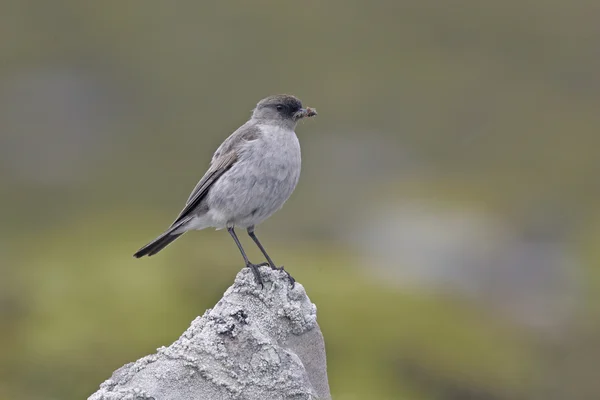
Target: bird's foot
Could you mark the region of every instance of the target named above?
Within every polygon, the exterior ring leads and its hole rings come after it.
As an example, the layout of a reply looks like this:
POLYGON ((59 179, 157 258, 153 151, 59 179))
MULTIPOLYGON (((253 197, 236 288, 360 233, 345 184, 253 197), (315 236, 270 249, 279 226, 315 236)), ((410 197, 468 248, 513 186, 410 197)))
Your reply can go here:
POLYGON ((278 267, 273 267, 272 265, 272 268, 276 270, 285 272, 285 273, 287 276, 289 281, 292 288, 295 286, 295 280, 291 275, 289 272, 284 269, 284 266, 278 267))
POLYGON ((252 270, 256 283, 260 285, 263 290, 264 286, 262 278, 260 274, 259 267, 265 265, 264 263, 262 264, 257 264, 247 263, 246 266, 252 270))

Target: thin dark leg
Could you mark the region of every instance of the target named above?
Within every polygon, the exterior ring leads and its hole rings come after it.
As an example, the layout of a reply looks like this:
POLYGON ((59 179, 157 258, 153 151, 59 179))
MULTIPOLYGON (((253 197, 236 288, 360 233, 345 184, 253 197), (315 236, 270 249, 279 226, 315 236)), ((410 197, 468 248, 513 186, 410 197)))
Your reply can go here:
POLYGON ((267 260, 269 264, 272 269, 277 270, 279 269, 274 263, 270 257, 267 253, 265 249, 260 242, 256 235, 254 231, 254 227, 251 227, 247 229, 248 235, 251 237, 258 247, 267 260))
POLYGON ((267 260, 271 268, 275 270, 280 270, 284 271, 287 275, 290 282, 292 286, 294 286, 295 280, 284 268, 283 266, 280 268, 277 267, 269 256, 257 237, 254 231, 254 227, 249 227, 247 230, 248 234, 253 240, 256 244, 267 260))
POLYGON ((246 266, 251 269, 254 275, 256 282, 262 286, 260 287, 264 287, 263 282, 258 269, 259 265, 256 265, 250 262, 237 236, 235 232, 233 227, 226 228, 232 237, 241 253, 241 254, 244 259, 246 266))

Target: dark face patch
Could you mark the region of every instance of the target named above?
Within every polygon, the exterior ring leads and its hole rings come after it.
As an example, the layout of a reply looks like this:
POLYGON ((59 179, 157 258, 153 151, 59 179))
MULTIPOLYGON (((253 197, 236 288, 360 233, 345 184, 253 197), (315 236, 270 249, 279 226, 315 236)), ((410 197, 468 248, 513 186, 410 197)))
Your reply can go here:
POLYGON ((293 96, 287 95, 275 95, 262 100, 259 104, 259 108, 270 108, 274 110, 284 118, 293 118, 295 113, 299 111, 302 107, 302 104, 300 100, 293 96))

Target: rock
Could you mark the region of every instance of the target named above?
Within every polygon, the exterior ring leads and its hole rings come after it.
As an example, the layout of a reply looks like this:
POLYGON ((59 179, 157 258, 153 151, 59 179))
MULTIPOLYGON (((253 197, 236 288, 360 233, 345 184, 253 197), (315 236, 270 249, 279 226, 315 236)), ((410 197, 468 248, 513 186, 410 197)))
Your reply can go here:
POLYGON ((302 285, 298 283, 292 289, 284 272, 261 266, 261 274, 265 284, 264 289, 257 285, 250 270, 245 267, 237 276, 234 282, 214 308, 206 311, 202 317, 196 318, 178 340, 169 346, 159 348, 156 353, 125 365, 114 372, 111 378, 100 385, 100 389, 87 400, 184 400, 196 399, 225 400, 248 400, 291 399, 296 400, 331 399, 327 377, 324 341, 316 319, 316 306, 310 302, 302 285))

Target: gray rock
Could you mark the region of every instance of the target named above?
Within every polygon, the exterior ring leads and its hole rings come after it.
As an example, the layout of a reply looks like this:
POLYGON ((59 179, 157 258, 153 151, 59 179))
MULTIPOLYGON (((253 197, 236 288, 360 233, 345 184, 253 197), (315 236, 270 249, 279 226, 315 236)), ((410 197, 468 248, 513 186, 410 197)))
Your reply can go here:
POLYGON ((189 400, 193 399, 228 400, 248 400, 291 399, 298 400, 331 399, 327 377, 324 341, 316 319, 316 306, 310 302, 302 285, 298 283, 292 288, 283 272, 260 267, 265 286, 263 290, 255 283, 251 271, 245 268, 238 274, 234 282, 214 308, 206 311, 202 317, 196 318, 178 340, 169 346, 159 348, 155 354, 144 357, 115 371, 110 379, 101 384, 99 390, 87 400, 189 400))

